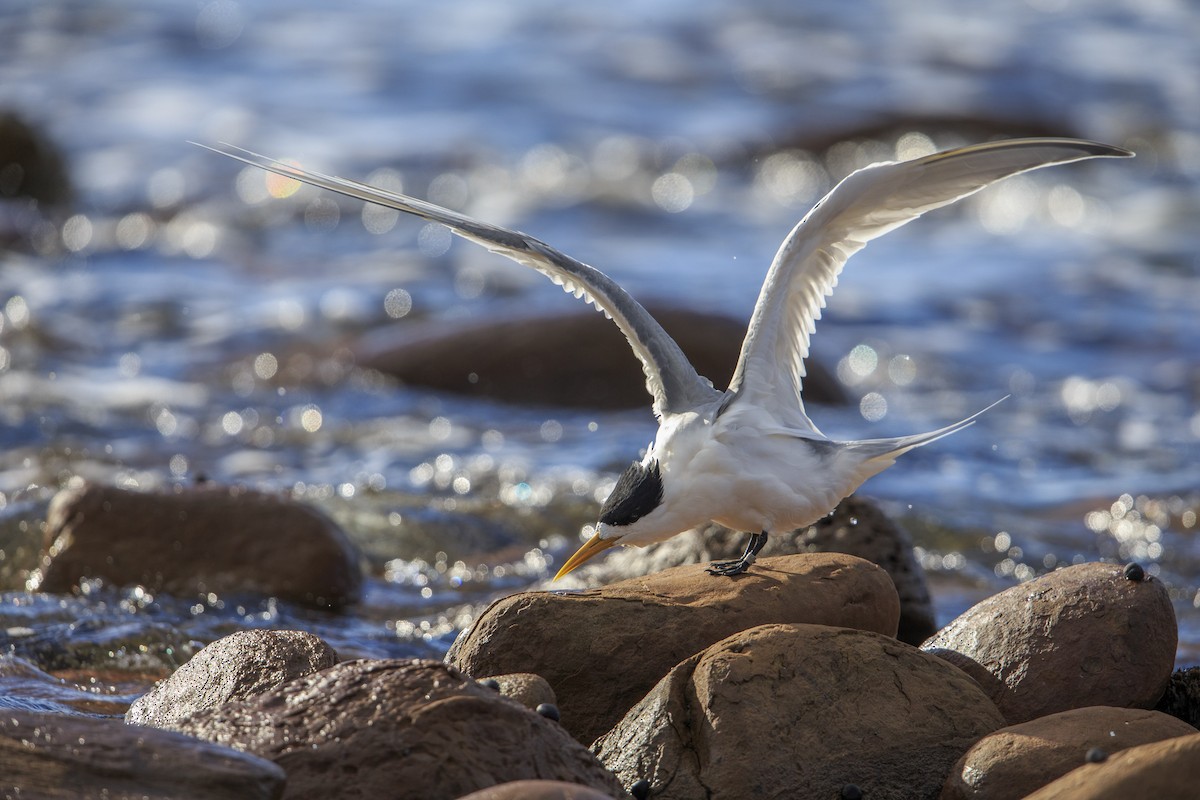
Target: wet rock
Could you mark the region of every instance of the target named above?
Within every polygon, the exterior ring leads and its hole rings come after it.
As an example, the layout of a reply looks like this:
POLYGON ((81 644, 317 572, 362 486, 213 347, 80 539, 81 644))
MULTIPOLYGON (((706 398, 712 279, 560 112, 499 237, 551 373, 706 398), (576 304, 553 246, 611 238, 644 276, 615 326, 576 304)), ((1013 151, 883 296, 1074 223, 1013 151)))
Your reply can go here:
POLYGON ((493 680, 497 683, 496 690, 504 696, 514 700, 527 708, 535 710, 542 704, 557 705, 557 699, 552 689, 547 681, 539 675, 528 673, 516 673, 504 675, 498 675, 480 679, 480 683, 486 684, 487 681, 493 680))
POLYGON ((230 798, 280 798, 285 777, 280 767, 258 757, 168 731, 125 726, 118 720, 7 710, 0 717, 0 787, 19 787, 20 793, 5 796, 43 798, 47 800, 92 797, 133 798, 151 797, 157 800, 226 800, 230 798))
POLYGON ((336 652, 320 638, 303 631, 244 630, 230 635, 207 645, 175 672, 133 703, 125 715, 126 723, 171 729, 179 721, 201 710, 218 706, 228 701, 249 698, 288 681, 329 667, 337 662, 336 652))
POLYGON ((735 634, 679 664, 593 748, 602 760, 626 784, 643 777, 650 779, 654 800, 706 797, 838 797, 848 785, 859 789, 862 797, 882 800, 936 797, 950 767, 977 739, 1003 725, 1003 717, 972 680, 940 660, 879 633, 801 624, 762 626, 735 634))
POLYGON ((546 779, 579 783, 619 797, 622 788, 594 757, 557 725, 442 664, 429 661, 347 661, 247 699, 197 713, 178 725, 182 732, 266 757, 287 771, 286 797, 376 797, 448 800, 501 782, 527 779, 546 779))
MULTIPOLYGON (((385 329, 362 341, 356 351, 356 363, 395 376, 407 383, 513 403, 606 409, 648 407, 649 400, 641 367, 618 328, 600 313, 575 310, 566 313, 413 322, 385 329)), ((719 387, 726 386, 734 370, 747 322, 707 313, 650 305, 651 313, 677 342, 699 372, 719 387)), ((845 403, 845 396, 838 381, 814 359, 806 361, 805 398, 808 402, 845 403)))
POLYGON ((1120 565, 1093 563, 1068 567, 996 594, 964 612, 921 647, 946 659, 978 681, 1012 725, 1067 709, 1097 705, 1151 709, 1161 697, 1171 673, 1177 644, 1177 621, 1165 586, 1153 578, 1138 582, 1125 579, 1120 565))
POLYGON ((760 559, 751 571, 735 579, 720 579, 706 573, 702 565, 687 565, 582 592, 525 592, 496 601, 451 646, 446 661, 474 676, 527 670, 545 677, 557 696, 563 724, 580 742, 590 742, 610 728, 677 663, 735 632, 770 622, 807 622, 876 631, 889 636, 895 633, 899 612, 895 587, 882 568, 845 554, 804 554, 760 559))
POLYGON ((1194 666, 1177 670, 1171 675, 1166 690, 1156 706, 1156 710, 1169 714, 1195 727, 1200 728, 1200 667, 1194 666))
POLYGON ((51 592, 68 592, 83 578, 100 578, 118 585, 138 585, 184 597, 207 593, 258 593, 312 606, 336 608, 358 600, 362 583, 358 552, 345 534, 321 512, 283 497, 250 490, 207 485, 144 493, 93 484, 60 492, 50 504, 45 533, 46 562, 39 575, 30 580, 30 588, 51 592))
POLYGON ((458 800, 611 800, 612 795, 587 787, 559 781, 525 780, 505 783, 477 791, 464 796, 458 800))
POLYGON ((1127 749, 1111 756, 1101 763, 1085 764, 1027 796, 1024 800, 1128 800, 1132 798, 1153 798, 1157 800, 1195 800, 1200 784, 1200 733, 1127 749))
POLYGON ((62 154, 43 133, 12 112, 0 111, 0 200, 28 198, 47 206, 62 205, 69 202, 72 195, 62 154))
POLYGON ((1104 707, 1089 707, 1057 713, 1001 729, 981 739, 955 764, 941 794, 941 800, 1017 800, 1087 762, 1099 762, 1122 750, 1175 737, 1198 733, 1195 728, 1173 717, 1154 711, 1104 707))
MULTIPOLYGON (((899 594, 901 610, 897 638, 914 645, 922 643, 937 630, 931 598, 923 569, 915 559, 910 534, 884 514, 874 502, 864 497, 852 495, 841 502, 830 515, 808 527, 772 535, 762 552, 763 556, 808 552, 836 552, 854 555, 881 566, 891 577, 899 594)), ((672 566, 738 558, 744 548, 747 535, 713 523, 648 548, 621 548, 593 566, 578 571, 579 585, 596 585, 659 571, 672 566)))
POLYGON ((10 655, 0 656, 0 709, 23 709, 28 711, 53 712, 64 714, 83 714, 106 715, 122 713, 128 704, 128 698, 115 694, 115 687, 107 687, 107 691, 98 682, 95 675, 89 675, 90 681, 85 678, 86 686, 46 673, 27 661, 10 655))

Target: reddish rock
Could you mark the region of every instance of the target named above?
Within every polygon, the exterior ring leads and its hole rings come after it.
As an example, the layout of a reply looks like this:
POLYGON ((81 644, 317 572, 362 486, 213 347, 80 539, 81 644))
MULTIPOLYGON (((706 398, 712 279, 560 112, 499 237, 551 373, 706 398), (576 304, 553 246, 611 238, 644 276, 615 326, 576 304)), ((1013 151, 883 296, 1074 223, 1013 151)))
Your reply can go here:
POLYGON ((1129 800, 1133 798, 1152 798, 1156 800, 1195 800, 1200 790, 1200 733, 1131 748, 1111 756, 1101 763, 1085 764, 1027 796, 1024 800, 1129 800))
POLYGON ((212 643, 202 649, 171 675, 133 703, 125 715, 126 723, 171 729, 179 721, 201 710, 216 707, 228 701, 249 698, 288 681, 329 667, 337 662, 336 652, 320 638, 303 631, 246 630, 237 632, 212 643))
POLYGON ((206 485, 143 493, 95 485, 61 491, 51 502, 45 533, 46 563, 30 587, 50 592, 70 592, 82 578, 100 578, 118 585, 142 585, 152 590, 187 597, 205 593, 258 593, 317 607, 339 607, 359 599, 362 583, 358 551, 338 526, 321 512, 283 497, 245 489, 206 485))
POLYGON ((720 579, 706 573, 703 565, 682 566, 591 590, 576 592, 524 592, 495 601, 452 645, 446 660, 468 674, 481 676, 523 671, 535 672, 547 680, 557 696, 563 724, 580 742, 590 742, 610 728, 678 662, 738 631, 770 622, 805 622, 871 630, 890 636, 895 633, 900 610, 894 585, 882 568, 845 554, 803 554, 760 559, 751 571, 734 579, 720 579))
POLYGON ((939 659, 877 633, 803 624, 762 626, 735 634, 679 664, 594 747, 600 758, 627 786, 641 777, 650 780, 653 800, 690 800, 697 797, 836 798, 852 783, 870 800, 910 800, 936 797, 951 766, 977 739, 1003 725, 1003 717, 972 680, 939 659))
POLYGON ((619 797, 623 789, 586 748, 573 740, 562 727, 437 662, 388 660, 342 662, 330 668, 289 682, 248 700, 236 701, 198 713, 180 723, 178 729, 199 738, 245 750, 275 762, 287 772, 286 798, 330 797, 447 800, 503 782, 526 779, 547 779, 582 784, 619 797))
MULTIPOLYGON (((559 313, 465 320, 408 322, 375 333, 356 348, 358 364, 395 376, 407 383, 513 403, 595 408, 648 408, 649 400, 641 367, 618 328, 601 314, 583 309, 559 313)), ((727 386, 737 361, 748 322, 719 315, 652 305, 649 310, 694 364, 698 372, 719 387, 727 386)), ((811 358, 806 362, 805 399, 810 402, 845 403, 844 391, 834 377, 811 358)))
POLYGON ((173 732, 125 725, 116 720, 6 709, 0 716, 0 785, 5 797, 50 800, 74 800, 78 798, 152 798, 159 800, 225 800, 236 798, 268 800, 281 797, 285 773, 270 761, 173 732))
POLYGON ((1157 579, 1128 580, 1119 565, 1092 563, 1064 568, 987 598, 958 617, 921 647, 957 666, 977 680, 1012 725, 1067 709, 1098 705, 1135 708, 1152 708, 1163 694, 1172 670, 1177 644, 1177 625, 1166 587, 1157 579))
POLYGON ((1136 746, 1197 733, 1195 728, 1173 717, 1154 711, 1104 707, 1088 707, 1058 713, 1001 729, 981 739, 955 764, 941 794, 941 800, 1017 800, 1084 764, 1089 752, 1096 748, 1107 756, 1136 746))
POLYGON ((477 791, 464 796, 458 800, 611 800, 612 795, 607 794, 585 786, 557 781, 525 780, 505 783, 477 791))

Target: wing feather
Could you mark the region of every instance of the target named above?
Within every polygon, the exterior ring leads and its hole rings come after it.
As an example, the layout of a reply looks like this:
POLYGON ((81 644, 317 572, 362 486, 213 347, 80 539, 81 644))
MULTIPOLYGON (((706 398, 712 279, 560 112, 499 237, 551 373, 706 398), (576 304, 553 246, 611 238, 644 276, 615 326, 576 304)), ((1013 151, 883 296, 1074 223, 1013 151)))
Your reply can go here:
POLYGON ((713 402, 721 397, 708 381, 700 377, 676 343, 638 302, 607 275, 558 251, 540 240, 519 232, 482 222, 428 202, 354 181, 307 170, 229 145, 216 147, 200 144, 204 148, 256 167, 344 195, 404 212, 444 225, 456 234, 543 274, 566 291, 596 307, 617 324, 642 364, 655 415, 660 417, 666 412, 680 412, 713 402))
POLYGON ((816 321, 847 260, 870 241, 936 208, 950 204, 1006 177, 1042 167, 1096 157, 1127 157, 1134 154, 1120 148, 1084 140, 1049 138, 1029 138, 987 143, 952 150, 908 161, 872 165, 852 173, 827 194, 791 232, 777 252, 760 293, 731 383, 732 403, 751 402, 771 412, 787 426, 820 434, 804 410, 801 394, 810 339, 816 321))

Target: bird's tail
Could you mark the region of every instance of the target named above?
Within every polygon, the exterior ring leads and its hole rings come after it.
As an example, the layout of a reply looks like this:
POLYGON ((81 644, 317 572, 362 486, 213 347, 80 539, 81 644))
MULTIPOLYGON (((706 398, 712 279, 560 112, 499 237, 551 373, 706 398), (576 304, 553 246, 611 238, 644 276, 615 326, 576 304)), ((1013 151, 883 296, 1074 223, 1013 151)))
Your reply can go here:
POLYGON ((898 457, 911 450, 930 443, 957 432, 974 424, 979 417, 1010 397, 1006 396, 966 418, 937 430, 900 437, 842 442, 844 455, 856 456, 859 463, 858 469, 860 482, 866 480, 891 466, 898 457))

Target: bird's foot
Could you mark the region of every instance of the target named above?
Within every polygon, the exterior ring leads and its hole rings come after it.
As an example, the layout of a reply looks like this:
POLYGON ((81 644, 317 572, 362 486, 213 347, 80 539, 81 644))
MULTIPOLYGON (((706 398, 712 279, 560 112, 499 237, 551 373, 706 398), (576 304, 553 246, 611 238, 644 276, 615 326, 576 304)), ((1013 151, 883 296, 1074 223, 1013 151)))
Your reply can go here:
POLYGON ((718 562, 712 562, 705 570, 708 574, 722 576, 733 576, 745 573, 754 561, 753 557, 748 559, 744 558, 732 561, 718 562))

